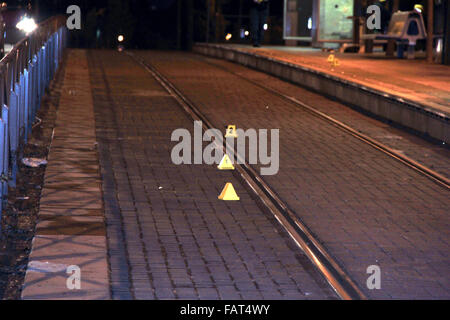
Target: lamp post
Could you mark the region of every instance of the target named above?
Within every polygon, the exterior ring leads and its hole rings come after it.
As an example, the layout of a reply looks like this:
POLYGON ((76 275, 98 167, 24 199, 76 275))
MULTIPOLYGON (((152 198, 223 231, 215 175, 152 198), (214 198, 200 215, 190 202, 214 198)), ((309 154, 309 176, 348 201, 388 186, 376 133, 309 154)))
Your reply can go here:
POLYGON ((427 39, 426 46, 427 62, 433 62, 433 22, 434 4, 434 0, 428 0, 427 7, 427 39))
POLYGON ((207 4, 207 14, 206 31, 206 43, 209 43, 209 35, 210 19, 210 0, 206 0, 207 4))
POLYGON ((192 50, 194 39, 194 4, 193 0, 185 0, 186 8, 187 22, 186 20, 187 25, 186 36, 186 48, 188 51, 192 50))
POLYGON ((181 48, 181 41, 182 27, 181 10, 182 2, 183 1, 179 0, 177 2, 177 38, 176 45, 178 50, 182 49, 181 48))
POLYGON ((215 22, 215 43, 218 43, 218 41, 220 38, 220 37, 222 34, 219 35, 219 25, 221 22, 220 16, 221 14, 221 0, 215 0, 214 16, 215 22))

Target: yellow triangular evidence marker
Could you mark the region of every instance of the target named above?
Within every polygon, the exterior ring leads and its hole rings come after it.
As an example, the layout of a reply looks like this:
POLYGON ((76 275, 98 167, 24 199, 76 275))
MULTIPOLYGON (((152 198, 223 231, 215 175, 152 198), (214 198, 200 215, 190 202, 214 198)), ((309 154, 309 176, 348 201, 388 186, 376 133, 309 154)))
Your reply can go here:
POLYGON ((236 193, 234 188, 232 184, 227 182, 222 192, 221 193, 218 197, 218 199, 227 201, 240 200, 240 199, 236 193))
POLYGON ((236 137, 234 138, 238 137, 237 134, 236 130, 236 126, 234 125, 228 125, 228 128, 227 126, 225 137, 236 137))
POLYGON ((232 163, 228 155, 226 153, 220 162, 218 166, 218 169, 221 170, 234 170, 235 168, 232 163))

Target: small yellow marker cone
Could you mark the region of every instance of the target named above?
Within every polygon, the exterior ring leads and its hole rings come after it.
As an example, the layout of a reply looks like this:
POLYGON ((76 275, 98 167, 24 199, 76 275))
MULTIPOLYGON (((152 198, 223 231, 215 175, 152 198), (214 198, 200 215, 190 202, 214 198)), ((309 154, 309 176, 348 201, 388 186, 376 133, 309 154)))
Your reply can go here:
POLYGON ((225 137, 235 137, 235 138, 237 137, 236 126, 234 125, 228 125, 228 128, 227 126, 225 137))
POLYGON ((333 62, 335 58, 334 54, 330 54, 327 59, 328 62, 332 63, 333 62))
POLYGON ((330 54, 327 59, 328 63, 329 62, 331 67, 335 67, 340 65, 340 61, 336 58, 334 54, 330 54))
POLYGON ((234 170, 235 168, 232 163, 228 155, 226 153, 220 162, 218 166, 218 169, 221 170, 234 170))
POLYGON ((227 182, 223 190, 219 196, 218 195, 218 199, 228 201, 240 200, 240 199, 236 193, 234 188, 232 184, 227 182))

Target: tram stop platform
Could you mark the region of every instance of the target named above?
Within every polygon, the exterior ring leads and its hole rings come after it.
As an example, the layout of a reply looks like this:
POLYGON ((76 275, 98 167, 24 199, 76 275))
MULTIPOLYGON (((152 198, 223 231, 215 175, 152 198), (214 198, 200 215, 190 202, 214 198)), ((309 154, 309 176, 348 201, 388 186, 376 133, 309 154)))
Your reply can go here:
POLYGON ((450 105, 449 79, 450 67, 439 64, 430 64, 422 59, 410 60, 386 57, 384 53, 361 54, 335 52, 332 57, 329 52, 308 47, 266 46, 255 48, 247 45, 227 44, 213 44, 197 43, 194 47, 195 52, 239 63, 295 83, 368 113, 444 142, 450 143, 450 131, 449 127, 450 105))
MULTIPOLYGON (((450 177, 448 162, 450 152, 446 146, 431 143, 412 134, 365 116, 336 102, 300 87, 234 63, 187 52, 92 50, 69 49, 63 65, 54 131, 41 193, 38 218, 21 294, 21 299, 186 299, 263 300, 342 299, 305 250, 300 247, 290 232, 302 222, 313 240, 328 252, 329 262, 341 268, 348 284, 351 280, 367 299, 446 299, 450 298, 449 259, 449 182, 440 182, 326 120, 295 104, 269 88, 264 89, 257 83, 267 80, 280 92, 294 92, 297 99, 333 116, 339 111, 347 126, 368 130, 370 136, 379 139, 445 176, 450 177), (246 179, 241 170, 219 170, 215 163, 176 163, 171 155, 178 142, 172 138, 179 128, 196 143, 197 131, 189 107, 223 134, 230 123, 242 129, 279 128, 279 172, 261 177, 257 174, 266 164, 254 164, 255 180, 246 179), (381 273, 381 289, 368 286, 368 269, 377 265, 381 273), (224 201, 219 197, 227 184, 233 185, 240 201, 224 201), (283 225, 273 211, 290 208, 290 221, 283 225), (257 179, 274 190, 261 195, 251 183, 257 179)), ((196 51, 212 49, 239 57, 256 57, 258 66, 271 61, 258 52, 279 53, 274 50, 245 51, 253 49, 197 45, 196 51)), ((337 76, 316 71, 312 76, 336 80, 337 76)), ((327 56, 311 57, 319 62, 327 56)), ((204 141, 197 144, 206 148, 208 144, 204 141)), ((281 69, 293 65, 280 63, 281 69)), ((344 57, 340 66, 347 65, 344 57)))

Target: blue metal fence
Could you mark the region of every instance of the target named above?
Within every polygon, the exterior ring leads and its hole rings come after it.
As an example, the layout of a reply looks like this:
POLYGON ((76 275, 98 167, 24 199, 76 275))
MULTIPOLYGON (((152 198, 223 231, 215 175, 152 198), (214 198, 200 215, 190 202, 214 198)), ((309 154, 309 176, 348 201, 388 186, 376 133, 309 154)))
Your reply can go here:
POLYGON ((0 105, 1 109, 0 130, 0 194, 1 198, 0 205, 0 222, 3 207, 7 199, 8 187, 14 188, 16 184, 16 179, 18 168, 18 162, 21 161, 23 148, 31 131, 33 122, 40 107, 41 100, 47 87, 54 75, 62 58, 63 50, 66 44, 67 39, 64 16, 57 16, 49 19, 40 24, 34 32, 20 41, 13 48, 0 62, 0 105))

